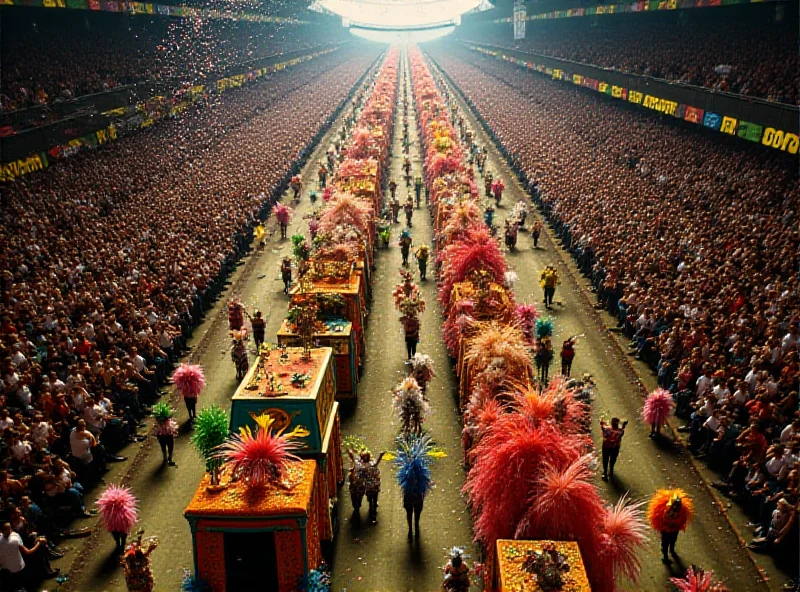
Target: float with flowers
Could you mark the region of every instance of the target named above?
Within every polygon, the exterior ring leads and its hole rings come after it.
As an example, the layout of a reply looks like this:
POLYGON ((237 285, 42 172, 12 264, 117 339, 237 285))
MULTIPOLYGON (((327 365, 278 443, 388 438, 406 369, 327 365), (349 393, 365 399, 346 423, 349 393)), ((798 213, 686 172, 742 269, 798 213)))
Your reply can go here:
POLYGON ((313 238, 297 235, 292 239, 299 246, 294 250, 298 268, 298 281, 290 290, 291 301, 288 315, 278 334, 278 344, 283 345, 299 345, 300 337, 292 317, 312 301, 317 308, 317 316, 320 324, 313 336, 314 344, 333 347, 338 400, 357 399, 358 374, 366 347, 364 328, 367 316, 375 245, 378 239, 376 226, 381 206, 381 183, 388 165, 389 141, 392 136, 398 77, 399 53, 393 49, 388 54, 375 79, 372 93, 367 99, 355 124, 352 138, 342 146, 343 158, 336 168, 331 182, 323 193, 323 208, 313 216, 313 238))
POLYGON ((444 338, 459 380, 459 396, 464 415, 464 455, 469 471, 464 489, 472 514, 475 537, 485 559, 484 582, 486 590, 591 590, 603 592, 618 590, 622 582, 635 582, 641 569, 636 553, 646 539, 641 505, 623 500, 615 506, 607 507, 593 482, 595 462, 589 430, 589 410, 559 377, 544 385, 534 378, 537 319, 543 328, 552 327, 548 320, 539 318, 534 306, 516 301, 512 287, 514 275, 509 269, 500 246, 484 222, 483 206, 471 166, 467 164, 468 149, 454 129, 455 116, 449 109, 450 94, 445 84, 433 76, 418 48, 410 49, 415 104, 425 152, 425 179, 431 200, 437 252, 436 262, 439 296, 444 312, 444 338))
MULTIPOLYGON (((185 513, 192 530, 196 578, 214 592, 251 589, 256 577, 260 579, 258 589, 295 592, 324 574, 321 564, 321 541, 332 539, 336 532, 336 504, 343 475, 337 392, 343 378, 351 383, 341 392, 355 396, 358 366, 364 350, 363 336, 382 174, 387 165, 398 76, 399 53, 391 49, 373 77, 372 92, 361 109, 351 143, 342 147, 348 179, 369 180, 375 186, 365 194, 356 183, 347 187, 340 170, 323 193, 323 205, 310 222, 311 238, 301 234, 292 237, 292 247, 298 270, 298 283, 292 288, 289 309, 279 337, 280 347, 264 344, 234 396, 230 418, 218 406, 199 411, 192 439, 205 461, 207 471, 185 513), (331 339, 330 347, 318 347, 323 335, 331 339)), ((239 322, 235 310, 232 323, 239 322)))

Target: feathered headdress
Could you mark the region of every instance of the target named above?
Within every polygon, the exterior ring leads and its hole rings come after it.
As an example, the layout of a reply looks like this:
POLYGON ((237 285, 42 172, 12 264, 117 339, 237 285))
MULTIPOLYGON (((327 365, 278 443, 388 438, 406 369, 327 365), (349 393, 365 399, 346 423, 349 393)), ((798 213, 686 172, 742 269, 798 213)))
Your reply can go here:
POLYGON ((155 420, 160 423, 164 423, 173 417, 173 412, 171 408, 168 403, 164 402, 159 402, 152 407, 152 415, 155 420))
POLYGON ((649 394, 645 401, 642 411, 642 418, 644 422, 649 425, 661 426, 665 424, 674 406, 672 394, 668 391, 662 388, 658 388, 649 394))
POLYGON ((434 360, 428 355, 417 352, 412 358, 411 363, 412 369, 416 376, 423 376, 426 382, 430 380, 436 376, 434 369, 434 360))
POLYGON ((538 317, 538 313, 535 306, 531 304, 518 304, 515 308, 515 317, 521 328, 524 336, 527 343, 532 345, 535 340, 534 336, 536 321, 538 317))
POLYGON ((652 497, 647 510, 647 518, 652 528, 657 531, 684 531, 694 516, 694 507, 691 498, 681 489, 659 489, 652 497), (674 515, 667 516, 667 512, 673 509, 674 515))
POLYGON ((536 330, 536 335, 537 339, 541 340, 545 337, 551 336, 553 331, 553 323, 551 317, 545 318, 537 318, 535 326, 536 330))
POLYGON ((284 226, 288 225, 291 219, 292 215, 292 211, 289 207, 284 204, 278 204, 273 207, 273 213, 280 224, 284 226))
POLYGON ((202 367, 198 365, 183 363, 173 372, 172 380, 181 396, 185 398, 197 398, 199 394, 204 388, 206 383, 202 367))
POLYGON ((430 413, 430 404, 426 401, 416 380, 412 377, 406 377, 393 391, 393 395, 392 399, 394 411, 401 423, 403 432, 407 433, 420 427, 430 413))
POLYGON ((432 450, 432 441, 429 434, 425 433, 420 435, 412 434, 398 437, 397 442, 398 446, 393 463, 396 468, 396 477, 404 496, 416 500, 423 500, 432 487, 430 468, 433 458, 430 454, 432 450))
POLYGON ((129 488, 116 486, 112 484, 106 490, 95 502, 106 530, 113 533, 129 533, 138 518, 137 500, 129 488))

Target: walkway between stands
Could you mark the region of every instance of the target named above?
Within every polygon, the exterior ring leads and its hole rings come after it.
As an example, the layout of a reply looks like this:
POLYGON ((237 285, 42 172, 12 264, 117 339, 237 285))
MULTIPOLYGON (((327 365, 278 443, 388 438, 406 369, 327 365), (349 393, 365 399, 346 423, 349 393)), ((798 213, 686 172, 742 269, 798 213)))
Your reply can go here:
MULTIPOLYGON (((421 317, 421 340, 417 350, 434 358, 436 374, 427 391, 433 413, 426 424, 436 443, 449 455, 435 463, 432 469, 435 488, 426 500, 421 519, 421 537, 410 544, 407 539, 406 518, 401 495, 390 463, 381 463, 382 482, 377 523, 371 525, 366 518, 366 509, 362 508, 360 522, 354 522, 346 484, 340 492, 341 529, 335 543, 332 590, 354 592, 428 592, 439 588, 449 548, 456 545, 471 548, 472 530, 470 517, 460 492, 465 476, 461 463, 461 422, 457 407, 457 383, 449 363, 441 332, 441 315, 435 282, 430 272, 428 282, 421 282, 412 256, 409 269, 413 269, 427 306, 421 317)), ((393 287, 400 282, 401 256, 397 242, 404 223, 392 225, 392 240, 389 250, 377 250, 372 306, 366 332, 367 347, 357 407, 343 412, 343 436, 360 436, 374 453, 393 449, 399 425, 392 416, 391 391, 406 375, 404 337, 392 297, 393 287)), ((402 79, 397 110, 390 174, 398 183, 397 195, 402 204, 414 190, 403 182, 402 120, 403 87, 408 90, 412 167, 412 176, 421 175, 420 139, 416 127, 408 65, 404 54, 402 79)), ((432 227, 428 211, 424 206, 414 211, 411 230, 415 246, 432 243, 432 227)), ((477 559, 477 552, 468 550, 477 559)))

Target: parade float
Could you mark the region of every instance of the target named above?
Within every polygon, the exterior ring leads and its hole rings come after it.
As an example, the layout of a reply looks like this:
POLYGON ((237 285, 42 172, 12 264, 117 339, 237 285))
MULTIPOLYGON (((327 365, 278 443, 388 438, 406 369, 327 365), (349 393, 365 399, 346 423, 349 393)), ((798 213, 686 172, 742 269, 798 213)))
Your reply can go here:
POLYGON ((368 313, 375 244, 377 240, 377 221, 381 206, 381 186, 388 164, 389 142, 392 135, 394 106, 396 101, 399 53, 391 49, 374 83, 373 91, 361 110, 355 124, 352 138, 341 149, 342 158, 323 194, 323 206, 313 219, 313 237, 310 242, 302 235, 292 236, 295 256, 298 261, 298 282, 289 290, 290 302, 287 318, 282 325, 276 338, 280 346, 298 346, 303 340, 297 320, 299 316, 312 318, 305 330, 314 344, 332 348, 336 382, 336 396, 338 400, 357 399, 359 374, 366 346, 364 329, 368 313))
POLYGON ((337 527, 337 490, 343 479, 341 436, 333 363, 333 351, 330 347, 319 348, 283 347, 273 350, 264 346, 256 361, 234 395, 231 404, 230 431, 235 433, 243 429, 255 429, 259 418, 266 416, 271 417, 274 428, 286 430, 302 429, 304 434, 296 439, 302 446, 297 452, 298 457, 315 460, 318 472, 317 487, 327 502, 317 521, 320 539, 332 541, 337 527))
POLYGON ((455 117, 449 112, 450 95, 445 82, 435 80, 418 49, 410 49, 415 101, 425 154, 425 182, 429 191, 436 236, 438 297, 445 313, 444 338, 459 380, 459 402, 464 412, 464 461, 469 470, 463 491, 469 501, 475 537, 482 553, 484 590, 508 591, 571 590, 618 591, 618 582, 636 582, 641 567, 636 553, 646 539, 641 505, 622 500, 613 507, 606 506, 595 485, 589 408, 561 378, 543 382, 535 379, 534 361, 539 341, 537 329, 552 332, 552 321, 539 318, 534 305, 517 303, 513 293, 513 275, 497 240, 490 232, 468 155, 474 145, 467 129, 454 130, 455 117))
POLYGON ((209 475, 204 476, 185 513, 192 534, 195 575, 212 592, 235 592, 255 589, 292 592, 298 589, 303 578, 322 561, 319 517, 326 512, 327 501, 320 483, 315 460, 302 460, 292 455, 285 442, 286 437, 260 427, 256 433, 245 433, 232 443, 219 488, 211 488, 209 475), (274 460, 289 456, 291 460, 274 460))
MULTIPOLYGON (((349 322, 352 344, 352 365, 355 369, 350 369, 351 363, 349 359, 346 369, 349 374, 349 382, 353 383, 357 382, 357 370, 361 365, 366 346, 364 332, 367 311, 365 302, 366 298, 361 275, 355 272, 349 262, 341 262, 337 265, 330 261, 322 262, 311 259, 309 269, 290 290, 289 324, 286 329, 293 330, 292 315, 294 310, 315 304, 321 318, 331 322, 349 322)), ((352 387, 349 391, 350 398, 356 396, 352 387)))

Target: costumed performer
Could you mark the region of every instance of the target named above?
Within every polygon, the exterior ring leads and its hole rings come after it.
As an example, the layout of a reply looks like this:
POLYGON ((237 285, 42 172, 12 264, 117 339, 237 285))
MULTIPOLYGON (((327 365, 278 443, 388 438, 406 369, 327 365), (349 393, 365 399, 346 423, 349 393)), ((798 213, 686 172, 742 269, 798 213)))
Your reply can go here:
POLYGON ((420 536, 419 524, 425 498, 430 491, 433 485, 430 473, 430 465, 433 459, 430 455, 432 444, 430 435, 424 433, 420 435, 412 435, 398 437, 398 449, 393 462, 397 470, 396 477, 403 495, 403 505, 406 512, 408 527, 408 541, 413 540, 412 519, 415 527, 416 537, 420 536))
POLYGON ((249 362, 245 342, 245 333, 238 331, 232 332, 232 339, 231 358, 235 365, 237 380, 241 381, 247 373, 249 369, 249 362))
POLYGON ((694 514, 693 501, 682 489, 660 489, 653 496, 648 507, 647 516, 652 528, 661 533, 661 541, 662 563, 668 565, 672 563, 668 553, 676 556, 675 547, 679 532, 684 531, 692 519, 694 514))
POLYGON ((406 228, 401 233, 399 241, 399 245, 401 249, 402 259, 402 264, 405 268, 408 266, 408 260, 410 252, 411 247, 413 243, 412 237, 410 233, 406 228))
POLYGON ((229 331, 241 330, 244 325, 244 308, 241 302, 238 298, 233 298, 228 303, 229 331))
POLYGON ((409 195, 406 202, 403 207, 404 212, 406 217, 406 225, 408 228, 412 228, 412 219, 414 211, 414 207, 412 199, 410 195, 409 195))
POLYGON ((129 488, 111 484, 96 502, 105 529, 112 534, 116 544, 116 550, 121 553, 125 549, 127 537, 138 518, 137 501, 129 488))
POLYGON ((287 238, 287 229, 291 219, 292 211, 289 207, 284 204, 278 204, 273 207, 273 212, 280 226, 281 234, 281 238, 283 239, 287 238))
POLYGON ((430 405, 424 396, 417 382, 413 377, 409 376, 402 381, 393 391, 392 401, 394 410, 401 424, 401 432, 405 435, 412 433, 421 433, 422 425, 430 411, 430 405))
POLYGON ((283 293, 288 295, 289 291, 292 281, 292 265, 290 257, 284 257, 282 261, 280 270, 281 274, 281 278, 283 282, 284 286, 283 293))
POLYGON ((667 420, 674 406, 672 394, 668 391, 661 388, 656 388, 646 399, 642 411, 642 418, 645 423, 651 426, 649 437, 654 439, 660 432, 661 426, 667 423, 667 420))
POLYGON ((566 377, 570 376, 572 364, 575 356, 575 351, 574 347, 577 342, 578 336, 573 336, 563 342, 562 349, 560 354, 562 367, 561 374, 566 377))
POLYGON ((552 349, 551 336, 544 336, 538 341, 537 348, 534 359, 539 375, 539 379, 543 384, 546 388, 549 378, 549 368, 552 362, 554 355, 552 349))
POLYGON ((600 423, 602 434, 602 457, 603 471, 602 480, 607 481, 610 475, 612 478, 614 474, 614 467, 618 457, 624 432, 628 422, 626 421, 621 424, 619 418, 613 417, 609 426, 602 417, 600 423))
POLYGON ((414 255, 417 260, 418 266, 419 268, 421 281, 426 280, 427 263, 428 263, 430 249, 426 244, 422 244, 414 251, 414 255))
POLYGON ((383 457, 384 453, 380 453, 377 459, 372 462, 370 451, 363 450, 356 454, 349 448, 348 454, 353 464, 350 470, 349 477, 350 482, 349 487, 354 513, 358 514, 362 503, 363 497, 367 497, 369 508, 369 517, 371 521, 375 521, 377 515, 378 499, 380 488, 380 470, 378 466, 383 457))
POLYGON ((497 206, 499 207, 505 186, 501 179, 498 178, 492 182, 491 187, 491 191, 494 197, 497 206))
POLYGON ((129 545, 120 559, 120 563, 123 567, 127 589, 131 592, 154 592, 154 581, 149 557, 158 545, 158 540, 152 536, 143 542, 142 538, 144 530, 140 530, 136 540, 129 545))
POLYGON ((411 364, 412 368, 410 374, 417 382, 424 396, 426 392, 428 383, 436 376, 433 367, 433 360, 430 356, 425 354, 415 353, 411 360, 411 364))
POLYGON ((462 556, 465 550, 458 547, 453 547, 450 552, 450 557, 444 571, 444 580, 442 586, 442 590, 446 592, 468 592, 471 584, 469 568, 463 560, 462 556))
POLYGON ((540 275, 540 284, 544 292, 544 300, 545 306, 548 310, 552 305, 556 287, 559 282, 559 277, 558 270, 551 265, 547 265, 540 275))
POLYGON ((196 413, 197 399, 206 384, 203 370, 201 366, 187 363, 182 363, 174 372, 172 376, 172 380, 183 399, 189 416, 189 421, 193 422, 196 417, 196 413))
POLYGON ((173 460, 174 440, 178 435, 178 426, 173 418, 173 412, 168 403, 164 402, 158 402, 152 409, 152 414, 155 421, 154 429, 154 433, 159 443, 162 452, 163 458, 162 464, 168 464, 168 466, 177 467, 176 463, 173 460))

